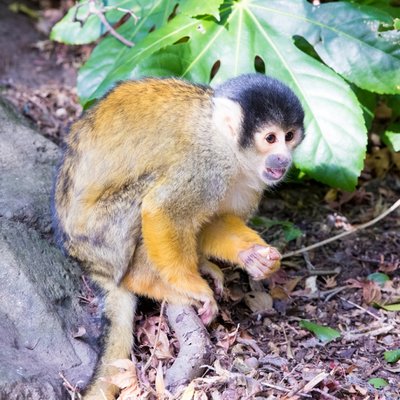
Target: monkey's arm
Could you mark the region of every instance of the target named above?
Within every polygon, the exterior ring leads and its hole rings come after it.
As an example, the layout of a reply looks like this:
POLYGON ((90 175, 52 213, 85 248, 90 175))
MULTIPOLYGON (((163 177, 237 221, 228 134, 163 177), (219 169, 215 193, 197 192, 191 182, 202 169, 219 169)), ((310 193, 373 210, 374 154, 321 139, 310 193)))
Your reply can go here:
POLYGON ((200 249, 205 256, 218 258, 241 266, 255 279, 264 279, 279 269, 281 256, 275 248, 270 246, 254 231, 245 225, 244 221, 240 218, 231 214, 226 214, 219 217, 206 226, 201 233, 200 242, 200 249))

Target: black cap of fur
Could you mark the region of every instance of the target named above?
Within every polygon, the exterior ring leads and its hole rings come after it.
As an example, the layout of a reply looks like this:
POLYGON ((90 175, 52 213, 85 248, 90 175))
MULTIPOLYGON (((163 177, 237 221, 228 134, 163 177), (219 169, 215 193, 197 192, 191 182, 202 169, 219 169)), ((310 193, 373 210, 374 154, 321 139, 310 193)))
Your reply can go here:
POLYGON ((264 125, 269 123, 281 126, 285 130, 296 128, 303 129, 304 112, 299 100, 292 90, 280 81, 262 74, 255 73, 242 75, 228 80, 215 89, 215 97, 224 97, 236 102, 242 107, 244 116, 243 125, 240 141, 241 146, 248 147, 253 143, 254 133, 264 125))

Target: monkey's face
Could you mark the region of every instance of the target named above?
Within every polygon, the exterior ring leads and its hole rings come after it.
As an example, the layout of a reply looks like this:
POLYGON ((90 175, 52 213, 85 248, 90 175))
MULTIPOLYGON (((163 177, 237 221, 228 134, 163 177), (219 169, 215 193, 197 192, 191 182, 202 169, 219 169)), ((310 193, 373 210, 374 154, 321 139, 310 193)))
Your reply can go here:
POLYGON ((295 148, 301 141, 303 137, 303 129, 295 126, 290 129, 282 129, 282 127, 275 125, 268 125, 261 130, 255 133, 254 140, 254 144, 258 157, 258 172, 262 180, 269 185, 274 184, 282 180, 290 167, 292 162, 292 153, 295 148))

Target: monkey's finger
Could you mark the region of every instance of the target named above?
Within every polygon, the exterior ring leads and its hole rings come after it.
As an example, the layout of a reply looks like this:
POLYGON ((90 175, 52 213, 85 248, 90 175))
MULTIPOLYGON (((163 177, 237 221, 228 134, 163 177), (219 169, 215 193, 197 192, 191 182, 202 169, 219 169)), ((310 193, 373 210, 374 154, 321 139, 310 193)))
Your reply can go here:
POLYGON ((266 274, 269 271, 266 271, 266 266, 261 263, 256 259, 254 258, 247 264, 246 265, 246 269, 249 274, 253 279, 257 280, 264 279, 266 274))
POLYGON ((279 260, 281 259, 281 255, 277 249, 271 246, 267 247, 262 247, 256 251, 256 254, 257 258, 267 260, 279 260))
POLYGON ((274 273, 279 269, 280 265, 279 260, 273 260, 267 261, 263 260, 262 262, 256 258, 253 258, 251 262, 246 265, 247 272, 251 275, 253 279, 258 280, 264 279, 268 277, 274 273))

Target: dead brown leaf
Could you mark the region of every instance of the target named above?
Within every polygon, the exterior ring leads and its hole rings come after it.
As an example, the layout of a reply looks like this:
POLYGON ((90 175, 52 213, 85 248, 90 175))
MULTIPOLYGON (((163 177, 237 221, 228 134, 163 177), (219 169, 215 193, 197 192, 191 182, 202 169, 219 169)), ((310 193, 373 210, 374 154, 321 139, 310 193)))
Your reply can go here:
POLYGON ((271 295, 265 292, 255 291, 253 291, 245 294, 244 300, 246 304, 251 310, 253 312, 259 312, 267 310, 271 310, 273 307, 273 301, 271 295))
POLYGON ((368 304, 376 303, 380 303, 382 296, 381 288, 380 288, 376 282, 366 280, 364 281, 360 281, 355 279, 351 279, 346 282, 351 286, 357 288, 361 288, 362 290, 363 297, 364 301, 368 304))
POLYGON ((158 326, 160 320, 159 316, 154 316, 146 319, 142 325, 138 326, 137 330, 137 334, 138 340, 142 346, 147 346, 155 349, 154 357, 158 360, 169 360, 173 358, 173 355, 171 349, 171 344, 168 338, 167 331, 168 333, 168 327, 163 321, 161 324, 160 330, 158 326), (157 337, 158 340, 156 344, 157 337))
POLYGON ((373 150, 371 154, 367 154, 365 163, 365 167, 371 171, 374 172, 377 177, 381 178, 385 176, 389 170, 391 158, 389 149, 385 147, 386 148, 377 149, 373 150))

